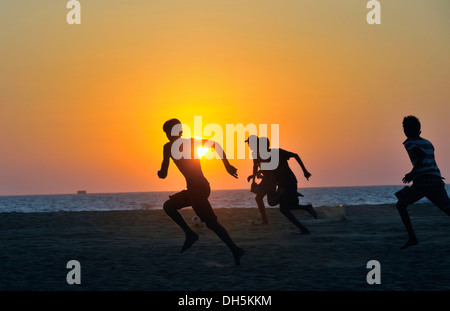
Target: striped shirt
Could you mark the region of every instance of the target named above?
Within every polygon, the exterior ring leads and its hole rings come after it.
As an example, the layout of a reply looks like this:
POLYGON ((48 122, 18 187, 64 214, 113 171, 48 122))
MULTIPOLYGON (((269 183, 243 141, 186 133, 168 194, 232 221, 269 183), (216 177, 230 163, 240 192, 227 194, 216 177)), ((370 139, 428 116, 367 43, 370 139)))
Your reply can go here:
POLYGON ((414 138, 409 138, 403 143, 407 151, 413 166, 417 168, 414 172, 414 178, 425 175, 434 175, 442 178, 440 171, 436 163, 434 153, 434 148, 431 142, 427 140, 420 137, 414 138), (422 162, 419 165, 417 154, 413 150, 417 148, 424 152, 425 156, 422 162))

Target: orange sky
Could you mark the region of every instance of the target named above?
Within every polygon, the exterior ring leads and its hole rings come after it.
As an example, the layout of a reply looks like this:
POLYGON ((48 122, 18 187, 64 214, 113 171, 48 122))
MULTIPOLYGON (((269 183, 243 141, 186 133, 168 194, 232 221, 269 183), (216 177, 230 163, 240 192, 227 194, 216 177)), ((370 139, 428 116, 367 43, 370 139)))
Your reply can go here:
MULTIPOLYGON (((175 117, 193 128, 194 116, 201 116, 206 124, 280 124, 280 147, 298 153, 313 176, 306 182, 295 162, 291 163, 302 187, 398 184, 411 166, 402 144, 404 137, 401 126, 403 115, 415 114, 422 120, 423 136, 435 144, 437 161, 444 176, 450 177, 449 111, 450 51, 450 3, 446 0, 411 1, 403 0, 382 2, 382 25, 367 25, 365 1, 348 0, 288 1, 249 0, 245 1, 176 0, 166 1, 82 1, 82 25, 67 25, 65 1, 7 1, 0 2, 0 195, 73 193, 81 189, 91 192, 120 192, 182 190, 184 181, 172 162, 167 180, 159 180, 156 174, 162 161, 162 146, 167 141, 161 127, 167 119, 175 117)), ((228 176, 220 160, 203 161, 205 174, 214 189, 248 188, 246 178, 251 172, 252 160, 233 160, 240 176, 238 180, 228 176)))

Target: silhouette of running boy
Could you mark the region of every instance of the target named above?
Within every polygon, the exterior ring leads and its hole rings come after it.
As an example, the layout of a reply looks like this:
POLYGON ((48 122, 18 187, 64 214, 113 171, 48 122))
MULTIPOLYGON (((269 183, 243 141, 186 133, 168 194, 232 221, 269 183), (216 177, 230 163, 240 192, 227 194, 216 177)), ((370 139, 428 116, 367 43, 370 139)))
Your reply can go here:
MULTIPOLYGON (((276 192, 277 183, 274 175, 272 170, 261 170, 261 162, 266 162, 260 157, 257 146, 256 150, 252 150, 253 152, 253 174, 247 177, 247 181, 252 181, 251 188, 251 192, 256 194, 255 200, 262 218, 262 224, 268 224, 268 221, 265 209, 263 198, 267 195, 267 199, 270 206, 274 206, 278 204, 276 192), (261 179, 259 184, 256 183, 256 178, 261 179)), ((269 145, 269 140, 264 137, 259 138, 254 135, 250 135, 255 137, 258 146, 260 140, 265 140, 268 147, 269 145)), ((250 138, 244 142, 249 142, 250 138)))
MULTIPOLYGON (((195 212, 205 223, 208 228, 215 232, 220 239, 227 245, 233 254, 236 266, 240 264, 240 259, 244 253, 244 250, 236 245, 232 240, 225 228, 219 223, 208 199, 210 192, 210 186, 202 171, 200 161, 195 154, 196 148, 203 146, 208 140, 189 138, 181 138, 182 133, 181 122, 176 119, 171 119, 164 123, 163 129, 169 141, 164 145, 163 152, 163 159, 160 171, 158 171, 158 176, 163 179, 167 176, 169 164, 171 158, 185 178, 187 183, 187 189, 173 195, 164 204, 163 208, 167 215, 178 225, 182 228, 186 235, 186 239, 182 248, 181 252, 183 252, 192 246, 194 242, 198 240, 198 235, 189 227, 178 210, 191 205, 195 212)), ((214 143, 213 147, 221 157, 227 171, 233 177, 237 178, 237 169, 229 163, 222 148, 218 143, 214 143)))
MULTIPOLYGON (((261 212, 265 207, 263 201, 263 197, 267 195, 269 206, 280 205, 280 212, 286 217, 295 225, 300 229, 302 234, 310 234, 309 230, 298 221, 290 210, 304 210, 311 214, 314 218, 317 218, 317 213, 314 209, 311 204, 301 206, 298 202, 298 196, 301 195, 297 191, 298 182, 295 175, 290 168, 288 162, 290 158, 296 159, 303 171, 305 177, 308 181, 311 175, 307 170, 298 154, 293 153, 280 148, 278 149, 271 149, 269 140, 266 137, 256 138, 257 143, 256 146, 249 145, 254 153, 254 165, 253 170, 254 174, 248 177, 249 181, 253 179, 252 189, 256 194, 255 199, 261 212), (277 167, 272 170, 258 170, 262 163, 271 159, 262 159, 260 152, 259 146, 266 146, 268 154, 272 152, 278 152, 279 161, 277 167), (254 178, 260 176, 262 180, 259 185, 255 185, 254 178)), ((264 222, 265 212, 261 214, 264 222)), ((250 137, 245 141, 250 142, 250 137)))
POLYGON ((398 200, 396 205, 402 220, 410 238, 401 249, 405 249, 411 246, 418 244, 418 240, 414 232, 407 209, 408 206, 416 202, 424 197, 428 198, 431 202, 443 211, 450 216, 450 200, 445 188, 445 184, 435 160, 434 152, 434 148, 431 142, 421 137, 421 125, 419 120, 414 116, 408 116, 403 118, 403 126, 404 132, 407 138, 403 143, 411 161, 413 166, 412 170, 404 176, 403 180, 404 184, 413 182, 412 186, 407 186, 395 193, 398 200))

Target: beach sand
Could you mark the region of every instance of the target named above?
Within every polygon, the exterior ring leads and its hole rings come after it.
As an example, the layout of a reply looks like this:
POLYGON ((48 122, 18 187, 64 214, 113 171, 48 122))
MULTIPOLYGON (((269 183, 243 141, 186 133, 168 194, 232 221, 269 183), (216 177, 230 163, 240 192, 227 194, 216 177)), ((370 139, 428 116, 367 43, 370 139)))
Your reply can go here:
MULTIPOLYGON (((314 219, 302 210, 294 212, 298 219, 310 229, 311 235, 299 235, 297 229, 275 208, 267 209, 270 225, 252 225, 252 221, 260 219, 257 208, 223 208, 215 210, 219 220, 226 228, 235 242, 246 250, 239 266, 235 266, 231 253, 213 232, 205 228, 195 228, 201 238, 187 252, 180 254, 185 235, 165 214, 163 210, 35 213, 0 213, 1 250, 0 257, 0 290, 51 290, 66 291, 77 290, 90 291, 94 290, 211 291, 282 291, 375 290, 450 290, 450 219, 433 205, 421 204, 410 207, 412 219, 420 244, 405 250, 398 249, 407 241, 407 236, 394 205, 317 208, 319 219, 314 219), (68 285, 66 263, 71 260, 78 260, 81 265, 81 285, 68 285), (378 260, 381 266, 381 284, 369 285, 365 278, 370 269, 365 266, 369 260, 378 260)), ((181 211, 186 220, 191 223, 193 209, 187 208, 181 211)))

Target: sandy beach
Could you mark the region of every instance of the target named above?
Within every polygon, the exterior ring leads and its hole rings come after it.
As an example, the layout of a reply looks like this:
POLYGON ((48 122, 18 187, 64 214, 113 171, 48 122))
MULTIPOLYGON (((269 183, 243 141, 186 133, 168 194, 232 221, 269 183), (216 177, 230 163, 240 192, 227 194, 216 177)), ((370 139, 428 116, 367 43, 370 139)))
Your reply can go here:
MULTIPOLYGON (((219 221, 225 226, 236 243, 247 251, 239 266, 235 266, 231 254, 225 245, 207 228, 195 228, 201 238, 187 252, 179 254, 184 238, 182 231, 160 210, 133 211, 29 213, 1 213, 0 218, 1 245, 0 264, 0 290, 81 290, 85 291, 104 290, 197 291, 290 291, 371 290, 450 290, 450 268, 448 256, 450 249, 450 219, 434 206, 425 204, 410 207, 412 221, 421 244, 405 250, 400 250, 407 236, 394 205, 317 208, 319 219, 314 219, 303 211, 295 212, 297 218, 310 229, 311 235, 299 236, 296 228, 283 217, 277 208, 268 208, 269 226, 252 225, 252 221, 259 219, 258 209, 254 208, 215 208, 219 221), (66 263, 71 260, 78 260, 81 265, 81 285, 68 285, 66 263), (381 266, 381 284, 369 285, 365 278, 370 269, 365 266, 369 260, 378 260, 381 266)), ((188 207, 181 212, 189 222, 194 214, 188 207)))

